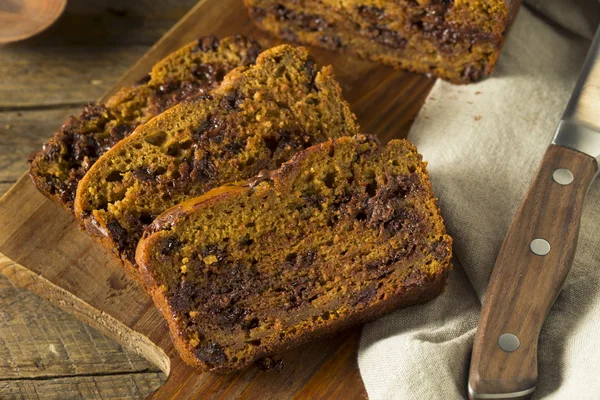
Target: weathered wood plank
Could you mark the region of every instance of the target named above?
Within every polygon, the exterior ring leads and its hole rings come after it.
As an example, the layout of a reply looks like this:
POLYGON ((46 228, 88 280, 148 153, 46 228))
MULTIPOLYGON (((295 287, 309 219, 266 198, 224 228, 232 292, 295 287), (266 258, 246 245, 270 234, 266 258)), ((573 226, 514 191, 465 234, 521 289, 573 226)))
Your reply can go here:
POLYGON ((162 374, 154 372, 147 372, 123 375, 89 376, 68 377, 48 380, 40 379, 5 381, 0 381, 0 398, 4 400, 38 399, 49 400, 82 399, 104 399, 108 400, 127 399, 141 399, 153 392, 160 384, 163 379, 162 374))
POLYGON ((151 45, 155 42, 197 2, 197 0, 164 0, 160 1, 150 0, 125 1, 119 0, 69 0, 64 13, 56 23, 43 33, 24 42, 25 45, 59 45, 63 46, 82 45, 119 46, 137 44, 151 45))
POLYGON ((12 110, 27 107, 41 108, 51 106, 80 104, 95 101, 113 84, 117 77, 124 73, 148 48, 148 46, 109 47, 79 46, 43 46, 32 51, 31 47, 14 45, 0 49, 0 110, 8 108, 12 110))
POLYGON ((294 399, 327 399, 362 400, 366 399, 366 393, 363 391, 357 391, 353 385, 344 384, 350 381, 361 382, 361 378, 357 366, 357 352, 360 333, 360 329, 356 329, 351 332, 348 340, 341 346, 327 360, 303 387, 301 392, 294 396, 294 399))
POLYGON ((157 368, 141 357, 126 351, 116 342, 107 338, 85 324, 56 308, 49 303, 28 291, 12 287, 4 277, 0 277, 0 362, 0 382, 4 380, 40 377, 54 377, 80 375, 94 375, 130 372, 158 372, 157 368))

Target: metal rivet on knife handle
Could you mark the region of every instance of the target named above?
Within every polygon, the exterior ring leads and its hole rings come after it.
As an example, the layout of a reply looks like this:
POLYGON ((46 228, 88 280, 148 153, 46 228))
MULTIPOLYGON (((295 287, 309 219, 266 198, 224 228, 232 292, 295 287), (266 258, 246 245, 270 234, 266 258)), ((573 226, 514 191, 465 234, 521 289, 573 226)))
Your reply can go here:
POLYGON ((570 170, 565 168, 561 168, 554 170, 554 171, 552 176, 554 181, 559 184, 564 186, 568 185, 573 182, 574 177, 570 170))
POLYGON ((512 352, 516 350, 520 347, 520 342, 517 336, 511 333, 505 333, 499 336, 498 345, 503 351, 508 352, 512 352))
POLYGON ((549 242, 544 239, 538 238, 537 238, 530 242, 530 250, 535 254, 539 256, 543 256, 547 255, 550 251, 551 250, 551 246, 549 242))

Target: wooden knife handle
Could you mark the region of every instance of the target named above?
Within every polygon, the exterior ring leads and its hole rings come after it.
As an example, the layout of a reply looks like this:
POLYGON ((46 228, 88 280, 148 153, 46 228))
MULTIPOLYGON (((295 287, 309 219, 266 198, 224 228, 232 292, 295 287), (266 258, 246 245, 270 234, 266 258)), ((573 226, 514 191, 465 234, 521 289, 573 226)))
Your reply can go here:
POLYGON ((469 398, 474 399, 528 399, 535 389, 537 382, 537 345, 541 327, 569 272, 575 253, 584 199, 588 188, 594 178, 598 168, 596 160, 588 155, 557 145, 551 145, 547 150, 523 203, 517 212, 501 247, 484 300, 482 312, 474 344, 469 377, 469 398))

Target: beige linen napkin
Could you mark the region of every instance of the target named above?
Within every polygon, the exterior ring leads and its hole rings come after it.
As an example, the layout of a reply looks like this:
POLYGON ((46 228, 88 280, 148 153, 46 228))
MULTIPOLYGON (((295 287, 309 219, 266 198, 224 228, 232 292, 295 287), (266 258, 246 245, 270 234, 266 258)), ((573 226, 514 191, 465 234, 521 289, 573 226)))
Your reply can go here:
MULTIPOLYGON (((435 85, 408 136, 428 161, 434 189, 450 234, 454 237, 455 266, 445 292, 435 300, 425 305, 398 311, 364 327, 357 360, 370 399, 466 399, 467 377, 472 344, 483 298, 499 248, 514 214, 523 199, 573 88, 590 42, 587 38, 593 34, 598 17, 598 3, 592 0, 575 2, 543 1, 531 1, 532 8, 522 8, 509 36, 494 77, 474 85, 455 86, 439 81, 435 85), (535 4, 545 4, 543 15, 535 4)), ((566 283, 543 328, 539 348, 539 384, 535 398, 554 399, 600 399, 600 185, 597 181, 590 189, 583 216, 580 238, 574 264, 566 283)))

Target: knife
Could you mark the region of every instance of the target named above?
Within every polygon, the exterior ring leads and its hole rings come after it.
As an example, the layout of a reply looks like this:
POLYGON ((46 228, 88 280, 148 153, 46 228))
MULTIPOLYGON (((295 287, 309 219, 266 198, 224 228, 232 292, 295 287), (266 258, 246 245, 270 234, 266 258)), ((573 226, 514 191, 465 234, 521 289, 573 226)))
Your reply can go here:
POLYGON ((529 399, 536 388, 538 375, 537 364, 538 337, 545 319, 561 289, 573 262, 577 243, 583 204, 589 186, 597 174, 600 160, 600 28, 596 33, 571 98, 522 204, 515 215, 499 252, 485 297, 473 348, 468 385, 469 399, 529 399))

